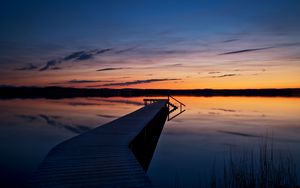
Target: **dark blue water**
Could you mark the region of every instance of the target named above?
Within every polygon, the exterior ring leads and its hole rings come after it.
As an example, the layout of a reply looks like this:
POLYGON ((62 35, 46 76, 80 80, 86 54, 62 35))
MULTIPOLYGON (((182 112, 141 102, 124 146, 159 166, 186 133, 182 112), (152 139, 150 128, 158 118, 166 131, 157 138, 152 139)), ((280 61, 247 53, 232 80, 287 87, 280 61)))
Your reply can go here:
MULTIPOLYGON (((224 159, 228 158, 229 151, 238 152, 248 150, 256 151, 265 137, 272 140, 274 152, 279 153, 289 153, 293 158, 297 166, 300 167, 300 98, 272 98, 250 97, 177 97, 187 105, 185 112, 171 121, 166 122, 151 163, 147 173, 155 186, 162 187, 198 187, 202 185, 209 185, 213 173, 217 175, 221 174, 224 164, 224 159)), ((44 99, 33 99, 0 100, 1 115, 0 124, 0 182, 1 187, 20 187, 30 176, 51 148, 62 141, 84 132, 121 116, 142 107, 142 98, 83 98, 54 100, 44 99)))

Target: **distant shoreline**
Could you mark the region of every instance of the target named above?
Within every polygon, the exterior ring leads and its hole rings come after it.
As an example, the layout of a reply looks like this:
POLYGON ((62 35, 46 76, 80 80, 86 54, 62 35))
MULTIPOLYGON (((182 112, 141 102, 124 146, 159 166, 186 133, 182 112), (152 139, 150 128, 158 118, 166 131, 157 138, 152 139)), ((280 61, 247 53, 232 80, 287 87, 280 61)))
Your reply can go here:
POLYGON ((278 96, 291 97, 300 97, 300 88, 273 89, 191 89, 176 90, 168 89, 105 89, 107 88, 99 89, 71 88, 58 87, 0 87, 0 99, 28 98, 45 98, 56 99, 63 98, 86 97, 111 97, 116 96, 127 97, 150 96, 165 96, 169 95, 182 96, 263 96, 274 97, 278 96))

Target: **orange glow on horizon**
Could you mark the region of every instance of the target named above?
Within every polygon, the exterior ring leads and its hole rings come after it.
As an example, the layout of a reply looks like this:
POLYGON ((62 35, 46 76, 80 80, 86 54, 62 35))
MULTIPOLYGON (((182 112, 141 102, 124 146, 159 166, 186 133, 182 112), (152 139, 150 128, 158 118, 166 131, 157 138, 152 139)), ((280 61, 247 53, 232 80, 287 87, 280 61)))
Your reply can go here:
POLYGON ((85 88, 129 88, 152 89, 203 89, 207 88, 214 89, 249 89, 272 88, 300 88, 300 67, 295 62, 276 60, 265 62, 256 61, 245 65, 241 64, 237 65, 231 62, 241 57, 237 55, 232 59, 225 57, 211 56, 201 58, 197 55, 193 54, 183 58, 163 59, 157 59, 158 63, 151 65, 141 65, 138 63, 129 64, 130 69, 121 69, 109 71, 98 72, 99 66, 92 63, 85 65, 80 65, 66 69, 31 72, 25 72, 21 74, 17 72, 12 73, 2 79, 2 83, 20 86, 55 86, 85 88), (205 62, 218 62, 208 64, 205 62), (72 83, 69 81, 78 81, 72 83))

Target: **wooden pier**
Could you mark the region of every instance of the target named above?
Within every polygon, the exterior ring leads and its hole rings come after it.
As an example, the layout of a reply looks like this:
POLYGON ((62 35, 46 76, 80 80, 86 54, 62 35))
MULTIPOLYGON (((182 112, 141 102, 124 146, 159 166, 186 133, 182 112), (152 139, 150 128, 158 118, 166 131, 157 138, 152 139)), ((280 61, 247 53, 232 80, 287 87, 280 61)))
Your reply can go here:
POLYGON ((28 186, 31 187, 51 187, 56 188, 79 187, 151 187, 152 185, 146 173, 151 160, 162 129, 169 113, 168 99, 151 102, 140 109, 113 121, 82 134, 74 137, 54 147, 48 154, 30 180, 28 186))

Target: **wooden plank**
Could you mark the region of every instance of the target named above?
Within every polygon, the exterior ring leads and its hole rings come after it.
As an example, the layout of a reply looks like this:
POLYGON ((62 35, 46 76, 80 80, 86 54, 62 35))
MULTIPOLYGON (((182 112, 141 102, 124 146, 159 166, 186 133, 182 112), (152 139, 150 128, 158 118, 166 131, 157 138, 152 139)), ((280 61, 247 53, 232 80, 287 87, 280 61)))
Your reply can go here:
POLYGON ((72 138, 63 142, 52 149, 34 174, 29 183, 29 187, 49 187, 53 188, 68 187, 152 187, 151 183, 145 171, 129 147, 133 140, 146 129, 148 124, 160 115, 167 107, 167 100, 158 100, 158 101, 104 125, 98 127, 92 130, 72 138))

